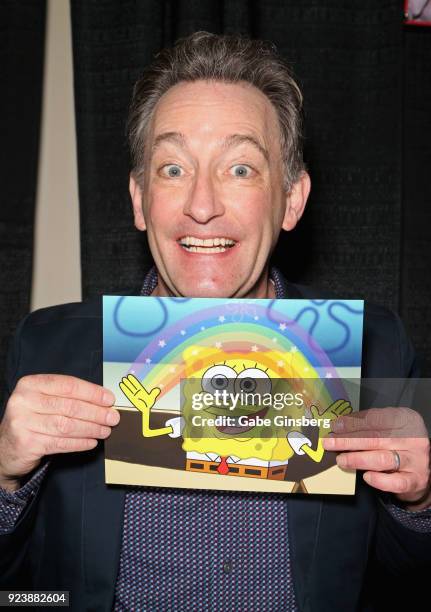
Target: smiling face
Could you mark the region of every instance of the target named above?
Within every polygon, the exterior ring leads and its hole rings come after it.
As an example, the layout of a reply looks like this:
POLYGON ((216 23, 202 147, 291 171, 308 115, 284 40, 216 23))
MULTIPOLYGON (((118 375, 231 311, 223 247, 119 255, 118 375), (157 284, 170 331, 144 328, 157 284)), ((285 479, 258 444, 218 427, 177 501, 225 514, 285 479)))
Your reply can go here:
MULTIPOLYGON (((201 453, 215 452, 220 455, 234 455, 244 459, 252 457, 264 460, 285 460, 292 456, 293 452, 287 440, 285 429, 272 426, 255 424, 254 419, 258 416, 262 418, 268 418, 271 423, 276 415, 284 414, 297 418, 301 413, 296 405, 284 407, 283 411, 268 404, 264 398, 273 394, 281 377, 290 377, 303 368, 306 361, 300 352, 288 353, 275 350, 258 352, 232 351, 197 345, 191 345, 184 350, 183 355, 185 366, 182 391, 183 395, 182 415, 185 419, 185 426, 183 432, 183 450, 201 453), (193 415, 200 415, 205 419, 210 418, 214 419, 220 416, 230 417, 233 422, 215 426, 193 423, 193 415), (197 412, 193 405, 193 393, 203 393, 209 400, 197 412), (226 391, 227 399, 217 404, 215 391, 226 391), (239 400, 234 407, 230 400, 236 393, 239 400), (255 400, 248 394, 260 394, 255 400), (237 420, 240 415, 243 419, 240 424, 237 420)), ((283 384, 283 391, 296 391, 296 382, 293 380, 292 389, 283 384)))
POLYGON ((232 84, 213 81, 199 81, 190 83, 182 82, 169 89, 157 103, 149 128, 143 185, 139 186, 131 176, 130 185, 136 228, 147 231, 149 244, 159 275, 159 283, 155 294, 196 297, 275 297, 268 280, 268 259, 276 244, 281 228, 291 230, 302 214, 309 191, 309 177, 305 172, 287 195, 283 187, 283 166, 281 156, 279 125, 276 111, 267 97, 252 85, 245 83, 232 84))

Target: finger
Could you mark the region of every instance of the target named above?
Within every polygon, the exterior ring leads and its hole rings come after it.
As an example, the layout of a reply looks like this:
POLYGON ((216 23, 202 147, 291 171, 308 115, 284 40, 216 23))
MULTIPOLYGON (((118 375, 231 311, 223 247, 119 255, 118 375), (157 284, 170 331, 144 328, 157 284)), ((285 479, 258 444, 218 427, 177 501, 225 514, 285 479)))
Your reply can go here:
POLYGON ((410 472, 400 472, 389 474, 382 472, 367 471, 363 475, 364 480, 371 486, 380 490, 395 493, 405 493, 415 489, 415 478, 410 472))
POLYGON ((309 406, 309 413, 311 413, 311 417, 317 418, 320 417, 320 414, 317 406, 313 404, 309 406))
MULTIPOLYGON (((57 415, 92 422, 101 425, 107 425, 112 426, 118 424, 120 417, 118 411, 114 408, 104 407, 79 400, 68 398, 52 396, 42 395, 38 404, 32 402, 32 407, 37 414, 57 415)), ((30 401, 29 397, 26 401, 30 401)))
POLYGON ((352 408, 349 402, 345 400, 340 400, 340 403, 335 407, 334 412, 339 416, 343 415, 344 414, 349 414, 352 410, 352 408))
POLYGON ((157 387, 156 387, 152 389, 152 390, 149 394, 149 400, 152 402, 154 402, 156 398, 157 398, 161 391, 161 389, 157 387))
POLYGON ((136 395, 137 394, 139 390, 128 378, 129 377, 123 377, 121 382, 133 395, 136 395))
POLYGON ((82 438, 92 438, 105 439, 111 434, 111 428, 106 426, 78 419, 69 418, 62 415, 55 415, 35 414, 28 419, 27 423, 27 427, 30 431, 47 435, 59 437, 82 438))
MULTIPOLYGON (((380 438, 389 437, 389 435, 387 436, 382 432, 377 431, 373 430, 360 430, 356 431, 351 431, 347 432, 343 431, 342 432, 332 431, 330 435, 337 439, 346 437, 353 438, 380 438)), ((331 429, 333 424, 331 421, 331 429)))
POLYGON ((56 374, 36 374, 22 377, 17 384, 17 388, 34 392, 38 392, 42 394, 73 398, 100 405, 112 405, 115 400, 113 393, 101 386, 79 378, 72 376, 56 374))
POLYGON ((129 374, 124 380, 123 378, 124 381, 130 383, 132 390, 134 387, 135 391, 137 391, 143 388, 143 387, 141 383, 133 374, 129 374))
POLYGON ((40 434, 40 456, 55 454, 59 453, 80 452, 94 449, 98 445, 98 440, 89 438, 77 438, 57 437, 40 434))
POLYGON ((355 413, 338 420, 334 424, 335 431, 341 432, 351 432, 363 430, 372 430, 385 431, 403 428, 407 423, 407 413, 399 408, 384 408, 378 409, 374 408, 361 411, 355 413))
POLYGON ((322 443, 325 450, 332 451, 344 451, 394 449, 401 449, 407 451, 420 451, 426 448, 428 441, 423 438, 396 437, 383 435, 381 432, 366 432, 361 434, 351 433, 347 437, 343 434, 335 434, 331 433, 322 439, 322 443))
MULTIPOLYGON (((397 467, 393 452, 390 450, 376 450, 374 451, 363 451, 343 453, 339 454, 336 459, 338 466, 347 469, 356 469, 378 471, 390 471, 397 467)), ((400 458, 400 464, 399 471, 409 470, 411 463, 411 459, 409 454, 400 451, 398 454, 400 458)))
POLYGON ((130 388, 125 385, 125 383, 121 382, 119 384, 121 390, 130 402, 135 405, 136 392, 135 391, 131 391, 130 388))
POLYGON ((339 407, 343 404, 345 400, 341 399, 335 401, 329 406, 328 411, 329 412, 335 415, 339 414, 337 412, 337 411, 339 407))
POLYGON ((391 448, 387 445, 391 438, 371 437, 356 437, 352 436, 346 437, 336 437, 330 434, 329 436, 322 438, 322 443, 325 450, 336 451, 349 451, 372 450, 378 450, 384 448, 391 448))
POLYGON ((338 414, 336 412, 337 408, 343 400, 337 400, 329 406, 328 411, 329 413, 333 413, 334 415, 338 414))

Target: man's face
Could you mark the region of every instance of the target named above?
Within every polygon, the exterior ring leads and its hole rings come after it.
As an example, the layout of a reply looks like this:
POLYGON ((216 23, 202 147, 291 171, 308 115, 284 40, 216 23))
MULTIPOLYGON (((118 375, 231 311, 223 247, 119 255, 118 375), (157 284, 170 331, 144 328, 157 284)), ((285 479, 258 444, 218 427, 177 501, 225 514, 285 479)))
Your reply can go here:
POLYGON ((199 81, 191 83, 181 82, 167 91, 158 102, 150 126, 142 189, 131 179, 131 189, 136 227, 148 232, 149 245, 158 271, 163 293, 180 296, 201 297, 265 297, 267 286, 267 261, 276 243, 281 227, 292 229, 301 214, 308 193, 306 184, 297 185, 294 197, 283 190, 283 172, 277 114, 268 98, 250 83, 230 84, 211 81, 199 81), (301 202, 297 201, 298 189, 302 194, 301 202))

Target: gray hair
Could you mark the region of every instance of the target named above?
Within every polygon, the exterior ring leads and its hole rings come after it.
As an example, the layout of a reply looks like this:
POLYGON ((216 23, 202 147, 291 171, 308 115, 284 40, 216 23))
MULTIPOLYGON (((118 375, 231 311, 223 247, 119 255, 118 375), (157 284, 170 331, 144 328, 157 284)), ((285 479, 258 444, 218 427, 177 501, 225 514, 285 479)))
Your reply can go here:
POLYGON ((186 81, 210 80, 236 83, 241 81, 250 83, 260 90, 272 103, 277 113, 280 127, 280 143, 282 159, 284 167, 284 188, 289 191, 304 169, 302 135, 302 94, 291 73, 290 67, 279 54, 275 45, 271 42, 247 38, 240 35, 219 35, 203 31, 199 31, 178 40, 172 48, 166 48, 159 52, 134 86, 127 124, 127 129, 132 165, 132 174, 140 184, 144 173, 145 145, 148 134, 148 129, 156 104, 165 92, 178 83, 186 81))

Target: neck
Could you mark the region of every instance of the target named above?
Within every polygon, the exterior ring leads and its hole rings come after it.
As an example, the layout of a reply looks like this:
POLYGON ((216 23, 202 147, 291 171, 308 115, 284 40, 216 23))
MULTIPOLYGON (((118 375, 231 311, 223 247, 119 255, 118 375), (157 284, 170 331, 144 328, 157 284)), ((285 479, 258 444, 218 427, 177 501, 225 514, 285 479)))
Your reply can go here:
MULTIPOLYGON (((269 275, 268 268, 267 266, 256 284, 246 295, 240 296, 241 298, 266 299, 276 299, 276 294, 274 284, 269 275)), ((151 293, 151 296, 164 297, 175 297, 175 295, 169 288, 160 276, 158 274, 158 281, 156 286, 151 293)))

